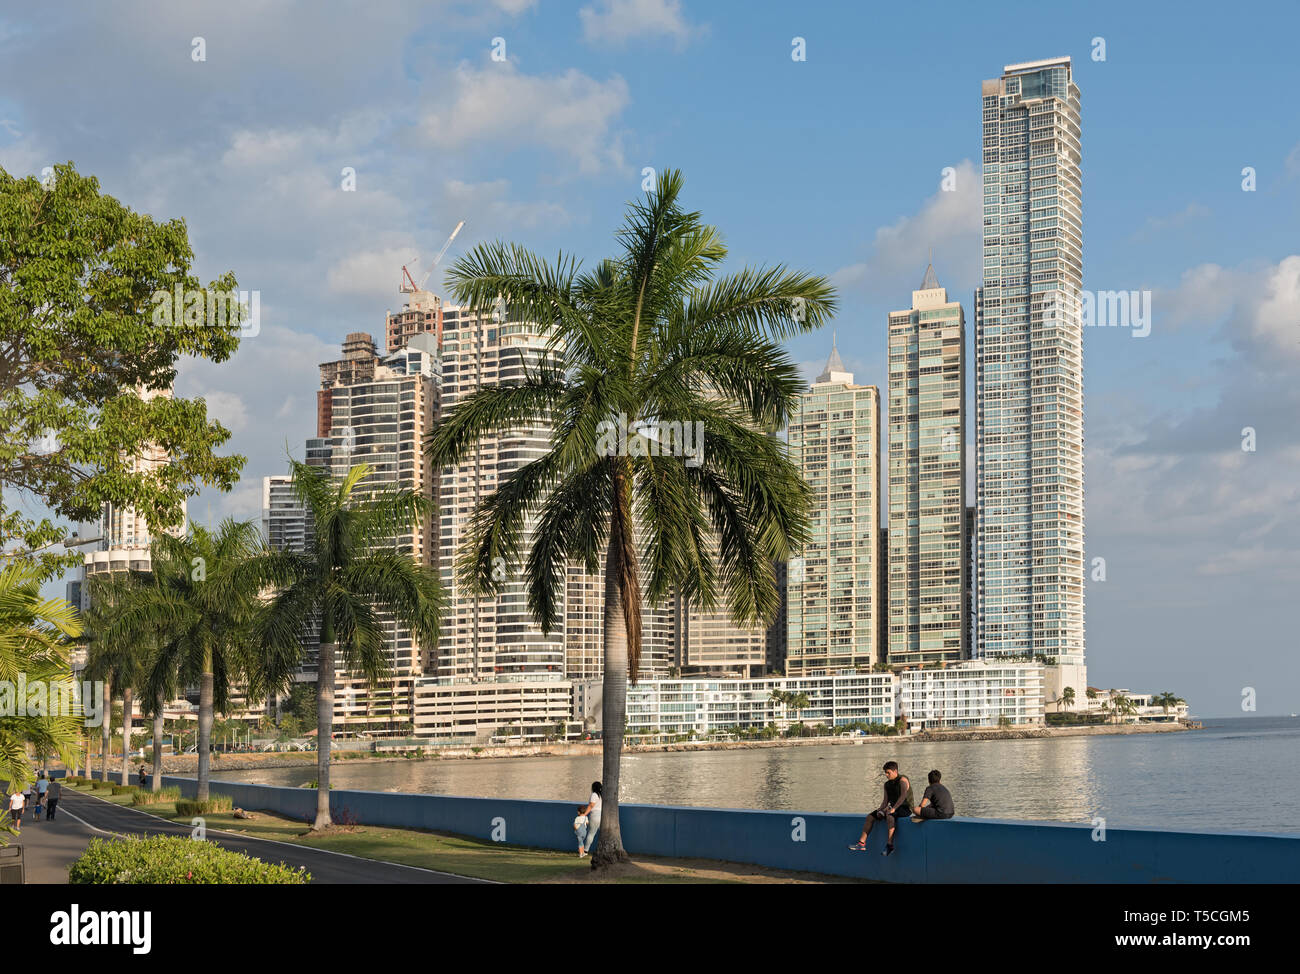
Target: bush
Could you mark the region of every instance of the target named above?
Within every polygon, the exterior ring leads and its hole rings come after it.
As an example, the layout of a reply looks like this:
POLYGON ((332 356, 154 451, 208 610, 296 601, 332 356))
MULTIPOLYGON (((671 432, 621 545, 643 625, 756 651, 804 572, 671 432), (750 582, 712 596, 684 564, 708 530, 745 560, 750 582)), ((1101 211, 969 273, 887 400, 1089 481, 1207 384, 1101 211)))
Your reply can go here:
POLYGON ((142 790, 137 792, 133 799, 133 805, 139 806, 165 803, 181 800, 181 793, 179 787, 170 786, 162 788, 157 792, 142 790))
POLYGON ((170 836, 153 836, 145 838, 132 837, 122 840, 92 839, 84 852, 69 868, 69 883, 78 884, 304 884, 312 878, 305 870, 292 868, 283 863, 271 864, 208 842, 170 836))
POLYGON ((113 788, 111 781, 95 780, 91 782, 91 787, 94 789, 113 788))
POLYGON ((186 817, 211 814, 217 812, 225 812, 233 810, 233 802, 231 796, 215 795, 204 801, 180 799, 176 800, 176 811, 178 816, 186 817))
POLYGON ((130 785, 112 785, 112 795, 133 794, 137 793, 140 789, 136 786, 130 785))

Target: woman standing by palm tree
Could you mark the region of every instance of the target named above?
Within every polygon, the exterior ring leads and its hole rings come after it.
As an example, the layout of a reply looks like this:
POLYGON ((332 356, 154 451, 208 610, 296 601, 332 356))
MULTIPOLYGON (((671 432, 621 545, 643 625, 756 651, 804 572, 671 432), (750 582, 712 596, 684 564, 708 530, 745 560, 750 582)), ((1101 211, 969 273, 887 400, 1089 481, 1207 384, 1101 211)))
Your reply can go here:
POLYGON ((727 252, 719 232, 680 206, 681 174, 666 170, 645 201, 632 204, 617 236, 622 252, 586 273, 562 254, 552 266, 516 244, 482 245, 455 263, 447 278, 456 300, 481 314, 505 304, 511 320, 529 322, 550 336, 550 360, 520 382, 483 387, 453 407, 426 443, 431 464, 450 468, 469 456, 481 439, 531 425, 552 424, 550 451, 505 479, 475 512, 457 572, 476 594, 497 595, 506 581, 500 565, 525 568, 530 610, 547 633, 559 628, 565 567, 571 560, 604 575, 603 815, 592 867, 626 860, 619 826, 618 801, 627 683, 638 676, 643 596, 653 605, 676 595, 705 611, 724 601, 736 625, 767 625, 779 608, 772 563, 788 558, 806 540, 809 491, 776 436, 795 408, 804 381, 779 339, 823 325, 835 307, 827 280, 777 268, 716 277, 727 252), (686 429, 702 430, 702 444, 684 443, 686 429), (612 449, 607 435, 612 428, 626 433, 612 449))

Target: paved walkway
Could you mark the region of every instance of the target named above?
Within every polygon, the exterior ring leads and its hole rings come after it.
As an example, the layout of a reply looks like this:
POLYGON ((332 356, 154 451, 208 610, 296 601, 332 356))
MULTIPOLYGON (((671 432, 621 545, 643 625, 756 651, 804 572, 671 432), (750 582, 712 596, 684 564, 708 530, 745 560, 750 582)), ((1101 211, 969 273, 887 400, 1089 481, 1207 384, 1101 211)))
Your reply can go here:
MULTIPOLYGON (((68 867, 85 849, 91 838, 115 835, 171 835, 189 837, 192 828, 64 788, 54 821, 35 821, 25 816, 20 837, 10 837, 9 842, 23 845, 27 883, 67 884, 68 867)), ((303 866, 312 874, 314 883, 355 884, 479 884, 489 882, 416 867, 371 860, 294 844, 255 838, 208 829, 206 841, 271 862, 283 862, 293 867, 303 866)))

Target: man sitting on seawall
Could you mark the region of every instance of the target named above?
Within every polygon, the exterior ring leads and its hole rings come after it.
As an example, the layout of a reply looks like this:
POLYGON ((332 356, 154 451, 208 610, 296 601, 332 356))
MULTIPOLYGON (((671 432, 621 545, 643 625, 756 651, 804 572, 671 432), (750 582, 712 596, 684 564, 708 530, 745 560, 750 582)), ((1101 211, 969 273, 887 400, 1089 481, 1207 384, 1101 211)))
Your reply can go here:
POLYGON ((886 846, 881 855, 890 856, 895 852, 894 842, 897 818, 911 815, 912 792, 909 779, 899 772, 897 762, 892 760, 885 763, 883 768, 885 776, 884 787, 884 795, 881 805, 869 814, 863 825, 862 833, 858 841, 849 847, 852 851, 865 851, 866 843, 874 825, 880 821, 884 821, 888 829, 886 846))
POLYGON ((950 791, 941 783, 941 771, 931 770, 928 776, 929 785, 924 791, 922 800, 911 820, 918 823, 930 819, 951 819, 954 814, 954 805, 950 791))

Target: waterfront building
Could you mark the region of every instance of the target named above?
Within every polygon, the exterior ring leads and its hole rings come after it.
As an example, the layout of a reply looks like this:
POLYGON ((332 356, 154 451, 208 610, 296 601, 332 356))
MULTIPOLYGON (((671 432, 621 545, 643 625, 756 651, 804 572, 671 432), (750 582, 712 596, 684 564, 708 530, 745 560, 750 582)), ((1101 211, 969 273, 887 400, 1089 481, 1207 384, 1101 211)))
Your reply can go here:
POLYGON ((892 311, 888 317, 889 374, 888 663, 911 664, 961 660, 968 655, 964 598, 967 581, 964 535, 966 501, 965 426, 965 323, 961 303, 950 300, 930 264, 908 310, 892 311))
POLYGON ((1035 726, 1044 724, 1044 667, 1039 663, 972 660, 959 664, 903 669, 899 674, 899 713, 907 719, 908 730, 924 730, 1006 726, 1035 726))
POLYGON ((784 730, 796 722, 834 727, 852 723, 892 724, 895 720, 895 676, 890 673, 851 672, 840 674, 801 678, 761 678, 757 679, 707 678, 644 681, 628 688, 627 725, 630 733, 682 735, 704 735, 735 727, 750 728, 774 725, 784 730), (806 695, 809 707, 798 711, 773 699, 773 691, 806 695))
MULTIPOLYGON (((566 668, 564 625, 549 633, 543 632, 528 607, 523 565, 501 565, 506 581, 498 596, 479 596, 460 581, 454 566, 476 508, 512 474, 549 452, 551 429, 543 422, 480 440, 457 465, 441 469, 439 494, 440 552, 438 563, 448 600, 438 652, 437 678, 444 683, 478 684, 496 681, 563 681, 566 668)), ((553 357, 546 335, 532 324, 511 320, 508 314, 493 312, 483 314, 448 305, 442 305, 442 407, 448 411, 486 385, 519 383, 553 357)), ((523 552, 525 560, 535 518, 525 522, 523 552)))
POLYGON ((813 492, 810 541, 789 564, 787 580, 787 677, 820 676, 848 669, 867 668, 884 659, 878 636, 878 621, 881 610, 878 547, 880 525, 879 496, 880 397, 878 387, 856 385, 834 346, 825 370, 802 396, 787 432, 791 457, 813 492))
POLYGON ((474 684, 448 684, 426 679, 420 682, 414 693, 413 732, 416 737, 441 741, 485 742, 495 736, 531 741, 567 736, 573 708, 573 684, 568 681, 497 681, 474 684))
POLYGON ((977 657, 1033 655, 1080 667, 1084 661, 1082 321, 1077 300, 1082 284, 1080 96, 1068 57, 1005 66, 1002 77, 983 82, 983 284, 976 292, 977 584, 977 657))
MULTIPOLYGON (((318 436, 306 442, 306 463, 325 468, 334 478, 344 477, 352 466, 363 462, 371 468, 357 486, 359 492, 399 487, 436 499, 436 473, 425 460, 423 442, 439 413, 441 368, 434 335, 416 335, 403 347, 380 357, 369 334, 352 332, 344 343, 342 360, 321 364, 321 388, 318 395, 318 436)), ((373 687, 362 675, 340 667, 336 675, 335 726, 339 732, 365 732, 381 736, 408 734, 415 682, 436 667, 437 646, 421 646, 409 631, 386 614, 380 616, 389 640, 390 677, 373 687)), ((394 549, 425 565, 435 565, 439 547, 432 516, 393 540, 394 549)), ((298 537, 292 509, 271 510, 268 520, 287 539, 298 537)), ((283 498, 283 481, 267 496, 283 498)))

